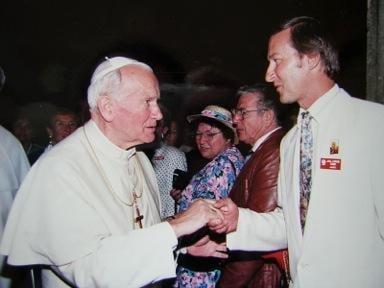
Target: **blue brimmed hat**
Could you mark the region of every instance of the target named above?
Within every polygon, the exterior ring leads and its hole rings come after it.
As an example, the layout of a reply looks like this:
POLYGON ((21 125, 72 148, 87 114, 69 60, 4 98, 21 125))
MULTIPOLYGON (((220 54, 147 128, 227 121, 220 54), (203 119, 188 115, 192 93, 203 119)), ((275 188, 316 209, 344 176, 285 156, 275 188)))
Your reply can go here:
POLYGON ((205 107, 203 111, 199 114, 196 114, 187 116, 187 121, 190 123, 199 119, 206 118, 212 119, 221 123, 232 130, 234 134, 234 142, 235 146, 239 142, 236 130, 233 125, 231 112, 226 109, 222 107, 214 105, 210 105, 206 107, 205 107))

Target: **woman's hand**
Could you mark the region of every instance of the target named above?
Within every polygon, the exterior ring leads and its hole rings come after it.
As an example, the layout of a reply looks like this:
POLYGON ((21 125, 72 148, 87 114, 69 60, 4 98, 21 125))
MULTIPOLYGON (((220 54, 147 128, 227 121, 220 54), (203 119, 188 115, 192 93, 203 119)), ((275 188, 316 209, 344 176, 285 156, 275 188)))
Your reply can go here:
POLYGON ((176 203, 180 200, 181 196, 181 194, 182 190, 177 189, 173 188, 170 192, 171 197, 176 201, 176 203))

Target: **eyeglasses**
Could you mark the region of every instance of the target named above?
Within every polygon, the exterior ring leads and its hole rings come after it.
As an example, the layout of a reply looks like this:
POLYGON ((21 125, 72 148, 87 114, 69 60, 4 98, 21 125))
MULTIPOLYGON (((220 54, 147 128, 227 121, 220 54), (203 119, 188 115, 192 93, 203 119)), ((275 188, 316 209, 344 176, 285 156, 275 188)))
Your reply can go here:
POLYGON ((205 139, 209 140, 209 141, 213 140, 214 136, 219 134, 223 132, 220 131, 218 132, 196 132, 195 134, 195 138, 198 139, 202 139, 200 138, 205 137, 205 139))
POLYGON ((243 120, 249 114, 247 113, 254 112, 260 112, 268 110, 266 108, 252 109, 246 110, 248 109, 241 108, 239 109, 235 108, 231 110, 231 112, 233 116, 238 116, 242 118, 243 120))

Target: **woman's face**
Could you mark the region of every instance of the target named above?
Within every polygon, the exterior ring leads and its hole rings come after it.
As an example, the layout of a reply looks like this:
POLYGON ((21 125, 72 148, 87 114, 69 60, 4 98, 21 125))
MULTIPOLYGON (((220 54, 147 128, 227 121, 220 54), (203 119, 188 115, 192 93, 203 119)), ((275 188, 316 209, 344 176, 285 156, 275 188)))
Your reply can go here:
POLYGON ((75 114, 58 114, 53 117, 53 119, 52 123, 50 127, 47 127, 48 134, 49 134, 53 143, 55 144, 59 142, 71 134, 77 129, 78 125, 75 114))
POLYGON ((198 149, 203 157, 207 159, 212 159, 214 158, 226 149, 231 146, 231 141, 228 139, 226 139, 220 129, 216 127, 212 127, 211 125, 204 123, 199 123, 196 131, 195 138, 196 143, 198 149))

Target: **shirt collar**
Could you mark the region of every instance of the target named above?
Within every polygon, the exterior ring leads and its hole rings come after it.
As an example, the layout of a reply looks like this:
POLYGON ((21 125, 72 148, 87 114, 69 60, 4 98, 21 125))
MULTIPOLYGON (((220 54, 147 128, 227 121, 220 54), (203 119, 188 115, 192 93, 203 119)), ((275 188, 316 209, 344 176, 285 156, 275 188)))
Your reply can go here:
POLYGON ((280 129, 282 128, 280 127, 278 127, 265 134, 256 141, 251 150, 254 152, 258 149, 258 148, 271 134, 280 129))
POLYGON ((315 121, 318 121, 320 117, 321 111, 323 111, 325 106, 327 106, 331 100, 333 100, 335 95, 339 92, 340 88, 336 83, 333 87, 320 97, 306 110, 302 108, 300 108, 297 120, 299 127, 302 119, 301 114, 304 112, 308 111, 312 117, 315 121))

